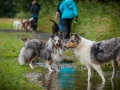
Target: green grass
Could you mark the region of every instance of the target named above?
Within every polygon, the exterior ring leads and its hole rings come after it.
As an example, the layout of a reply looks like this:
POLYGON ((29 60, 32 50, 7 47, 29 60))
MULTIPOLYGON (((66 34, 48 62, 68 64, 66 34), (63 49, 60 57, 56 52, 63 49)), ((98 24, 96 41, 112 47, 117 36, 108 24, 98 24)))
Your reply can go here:
MULTIPOLYGON (((100 3, 93 1, 87 3, 83 1, 79 1, 77 4, 79 13, 78 20, 76 23, 72 23, 72 32, 75 32, 80 35, 88 39, 95 40, 97 41, 114 37, 120 37, 120 2, 114 2, 100 3)), ((23 38, 29 38, 33 37, 32 34, 28 33, 0 33, 0 61, 1 59, 0 66, 0 89, 5 90, 39 90, 41 86, 27 80, 23 75, 25 73, 34 72, 32 71, 41 72, 43 71, 42 68, 36 68, 33 70, 30 69, 28 65, 22 66, 19 65, 17 59, 19 53, 24 44, 24 42, 20 40, 21 36, 23 38)), ((43 8, 40 14, 38 24, 38 31, 43 32, 52 33, 51 26, 52 26, 52 22, 49 21, 49 19, 54 19, 55 21, 55 13, 57 6, 55 7, 50 6, 49 11, 47 12, 48 9, 45 7, 41 7, 43 8)), ((15 20, 17 19, 15 18, 11 19, 7 18, 1 18, 0 21, 0 28, 7 29, 11 29, 13 28, 12 23, 13 20, 15 20)), ((111 63, 110 63, 103 65, 103 70, 106 71, 112 70, 111 63)), ((22 18, 29 18, 30 15, 22 13, 18 13, 16 17, 22 18)), ((69 56, 73 56, 75 54, 74 53, 68 50, 65 53, 65 55, 69 56)), ((78 67, 84 66, 77 62, 76 60, 75 62, 78 67)), ((20 21, 21 19, 16 18, 20 21)))
POLYGON ((20 41, 21 36, 23 39, 24 37, 27 38, 31 38, 32 36, 32 34, 30 33, 0 33, 0 82, 1 80, 0 85, 0 89, 3 90, 41 90, 43 89, 39 86, 41 85, 35 84, 35 83, 30 81, 26 78, 25 78, 24 74, 26 73, 35 72, 43 73, 43 68, 36 67, 36 68, 32 70, 27 64, 23 66, 20 66, 18 62, 18 56, 21 49, 24 45, 24 43, 21 39, 20 41))
POLYGON ((22 46, 23 48, 24 42, 19 38, 31 38, 32 36, 32 34, 28 33, 0 33, 0 38, 1 36, 0 41, 0 56, 3 57, 3 56, 6 57, 17 57, 21 48, 22 46))

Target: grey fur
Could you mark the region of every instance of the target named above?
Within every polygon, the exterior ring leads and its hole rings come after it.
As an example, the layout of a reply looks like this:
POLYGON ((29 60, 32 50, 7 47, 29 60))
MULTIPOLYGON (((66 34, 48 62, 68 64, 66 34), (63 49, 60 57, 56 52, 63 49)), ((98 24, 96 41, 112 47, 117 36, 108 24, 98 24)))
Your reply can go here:
POLYGON ((119 55, 120 57, 120 52, 119 54, 120 50, 120 39, 113 38, 105 41, 95 42, 92 47, 91 52, 91 56, 93 60, 99 62, 99 63, 103 63, 109 61, 113 59, 116 59, 119 55))
MULTIPOLYGON (((61 36, 53 36, 53 34, 47 42, 41 40, 35 39, 30 40, 26 41, 25 45, 24 46, 21 50, 19 56, 19 64, 21 65, 25 65, 23 64, 28 63, 31 68, 33 69, 34 67, 32 65, 33 61, 37 58, 39 57, 43 59, 48 61, 52 61, 56 63, 58 63, 61 59, 64 48, 64 44, 61 36)), ((46 64, 50 72, 52 72, 52 70, 50 66, 50 62, 49 65, 46 61, 46 64)), ((56 68, 59 72, 57 65, 56 64, 56 68)))
POLYGON ((31 39, 33 40, 29 40, 25 43, 25 47, 24 45, 25 49, 24 54, 25 62, 29 62, 29 60, 30 60, 34 57, 36 56, 41 58, 45 60, 51 60, 51 57, 50 50, 47 49, 47 42, 41 40, 35 39, 31 39))

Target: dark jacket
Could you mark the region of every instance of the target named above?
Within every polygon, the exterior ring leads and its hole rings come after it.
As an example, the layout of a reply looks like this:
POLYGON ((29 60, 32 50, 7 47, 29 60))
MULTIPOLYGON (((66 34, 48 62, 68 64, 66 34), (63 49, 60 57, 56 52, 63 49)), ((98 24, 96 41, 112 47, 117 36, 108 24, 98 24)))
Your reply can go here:
POLYGON ((38 16, 39 12, 41 8, 40 9, 40 5, 37 1, 36 3, 30 5, 30 11, 32 14, 32 16, 38 16))

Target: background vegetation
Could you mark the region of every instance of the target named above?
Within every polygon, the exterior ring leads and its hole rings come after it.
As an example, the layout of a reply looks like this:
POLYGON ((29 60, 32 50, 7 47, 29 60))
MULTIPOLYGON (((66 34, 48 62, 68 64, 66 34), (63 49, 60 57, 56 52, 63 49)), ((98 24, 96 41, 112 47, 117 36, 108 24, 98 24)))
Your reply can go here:
MULTIPOLYGON (((72 32, 75 32, 87 38, 94 40, 99 40, 106 39, 114 37, 119 37, 120 33, 120 4, 119 0, 75 0, 77 4, 78 8, 79 16, 77 23, 73 23, 72 28, 72 32)), ((27 18, 27 19, 31 17, 31 15, 29 11, 29 7, 32 0, 6 0, 4 1, 0 1, 0 6, 1 4, 2 8, 0 12, 0 17, 11 17, 15 19, 20 19, 27 18), (8 8, 11 7, 11 9, 8 8), (6 6, 7 4, 7 8, 6 6), (11 3, 12 2, 14 3, 11 3)), ((47 32, 51 33, 51 25, 52 23, 48 20, 50 19, 54 19, 55 21, 55 14, 58 3, 62 1, 60 0, 45 0, 47 1, 42 0, 38 0, 41 5, 41 10, 39 14, 39 20, 38 31, 43 32, 47 32)), ((12 24, 10 26, 12 29, 12 24)), ((6 23, 7 25, 7 22, 6 23)))
MULTIPOLYGON (((98 40, 108 39, 114 37, 120 37, 120 4, 119 0, 75 0, 78 7, 79 17, 78 15, 78 20, 76 23, 72 23, 72 32, 78 33, 80 35, 86 38, 93 40, 100 41, 98 40)), ((21 48, 24 44, 24 42, 19 39, 19 36, 24 37, 31 37, 33 36, 29 33, 10 33, 6 34, 4 33, 0 33, 0 61, 1 59, 0 66, 0 73, 1 71, 0 78, 0 88, 6 90, 10 89, 11 90, 31 90, 35 88, 39 90, 39 86, 32 83, 23 77, 23 73, 28 73, 33 71, 28 66, 23 67, 19 66, 17 59, 19 52, 21 48)), ((31 15, 29 11, 29 6, 32 1, 33 0, 1 0, 0 3, 1 8, 0 13, 0 28, 3 29, 13 29, 12 22, 14 20, 28 19, 32 16, 31 15)), ((41 10, 39 14, 38 29, 39 32, 44 32, 51 33, 51 27, 52 23, 48 20, 50 19, 54 19, 55 21, 55 14, 58 3, 62 0, 38 0, 41 5, 41 10)), ((107 64, 103 66, 103 70, 108 71, 112 69, 110 64, 107 64)), ((42 72, 42 69, 40 69, 36 68, 34 71, 41 72, 42 72)), ((77 62, 78 66, 82 65, 79 62, 79 64, 77 62)), ((66 53, 70 53, 72 52, 66 51, 66 53)))
POLYGON ((24 66, 19 65, 18 60, 18 56, 20 51, 24 44, 24 42, 20 39, 23 38, 28 38, 32 37, 32 34, 30 33, 16 33, 18 32, 12 33, 4 33, 0 32, 0 82, 1 80, 0 85, 0 89, 3 90, 35 90, 33 89, 37 90, 41 90, 41 88, 39 84, 38 83, 30 82, 27 78, 26 79, 24 75, 29 73, 31 72, 35 72, 42 73, 44 69, 37 67, 33 70, 31 68, 30 69, 28 65, 24 65, 24 66))

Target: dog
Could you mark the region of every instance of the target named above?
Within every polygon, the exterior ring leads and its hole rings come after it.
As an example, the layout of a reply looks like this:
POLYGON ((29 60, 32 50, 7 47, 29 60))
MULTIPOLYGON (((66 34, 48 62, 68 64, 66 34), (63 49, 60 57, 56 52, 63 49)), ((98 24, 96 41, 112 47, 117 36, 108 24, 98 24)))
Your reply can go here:
POLYGON ((58 35, 59 27, 58 25, 54 20, 50 19, 50 21, 54 23, 52 26, 52 31, 53 35, 58 35))
POLYGON ((116 72, 116 68, 117 66, 120 62, 120 39, 116 38, 114 38, 107 40, 100 41, 98 42, 89 40, 82 37, 76 34, 73 34, 73 35, 69 41, 66 45, 65 47, 68 48, 74 48, 75 54, 78 59, 83 63, 85 64, 88 70, 88 82, 91 78, 92 74, 92 68, 96 70, 102 79, 103 82, 105 82, 105 79, 101 68, 101 64, 106 63, 104 62, 108 62, 112 60, 113 71, 111 79, 115 79, 114 78, 116 72))
MULTIPOLYGON (((62 55, 65 49, 64 45, 65 47, 65 44, 63 39, 63 35, 61 34, 58 36, 54 36, 51 41, 50 39, 48 42, 53 42, 51 43, 50 43, 48 47, 49 47, 49 50, 51 50, 52 64, 55 66, 56 71, 60 72, 58 71, 60 71, 58 68, 58 64, 61 60, 62 62, 62 55)), ((53 72, 54 71, 49 68, 49 71, 53 72)), ((47 62, 50 63, 51 63, 51 62, 47 62)))
POLYGON ((22 30, 25 31, 29 31, 30 29, 30 25, 31 25, 29 20, 22 19, 21 24, 22 22, 22 30))
POLYGON ((29 20, 30 24, 30 31, 36 31, 37 23, 37 22, 34 18, 30 18, 29 20))
POLYGON ((13 23, 14 30, 20 30, 21 32, 22 28, 22 25, 20 21, 16 20, 14 20, 13 23))
POLYGON ((63 41, 61 36, 56 36, 52 35, 48 41, 46 42, 42 40, 34 39, 26 41, 24 46, 21 50, 19 54, 19 58, 18 56, 19 63, 20 65, 24 65, 24 64, 28 63, 31 69, 32 68, 33 70, 34 66, 33 68, 33 62, 39 57, 45 60, 46 60, 46 65, 48 68, 49 72, 53 72, 53 71, 51 67, 52 62, 56 67, 56 71, 60 71, 58 70, 58 66, 57 66, 59 61, 61 61, 61 59, 63 51, 64 46, 62 41, 63 41))

